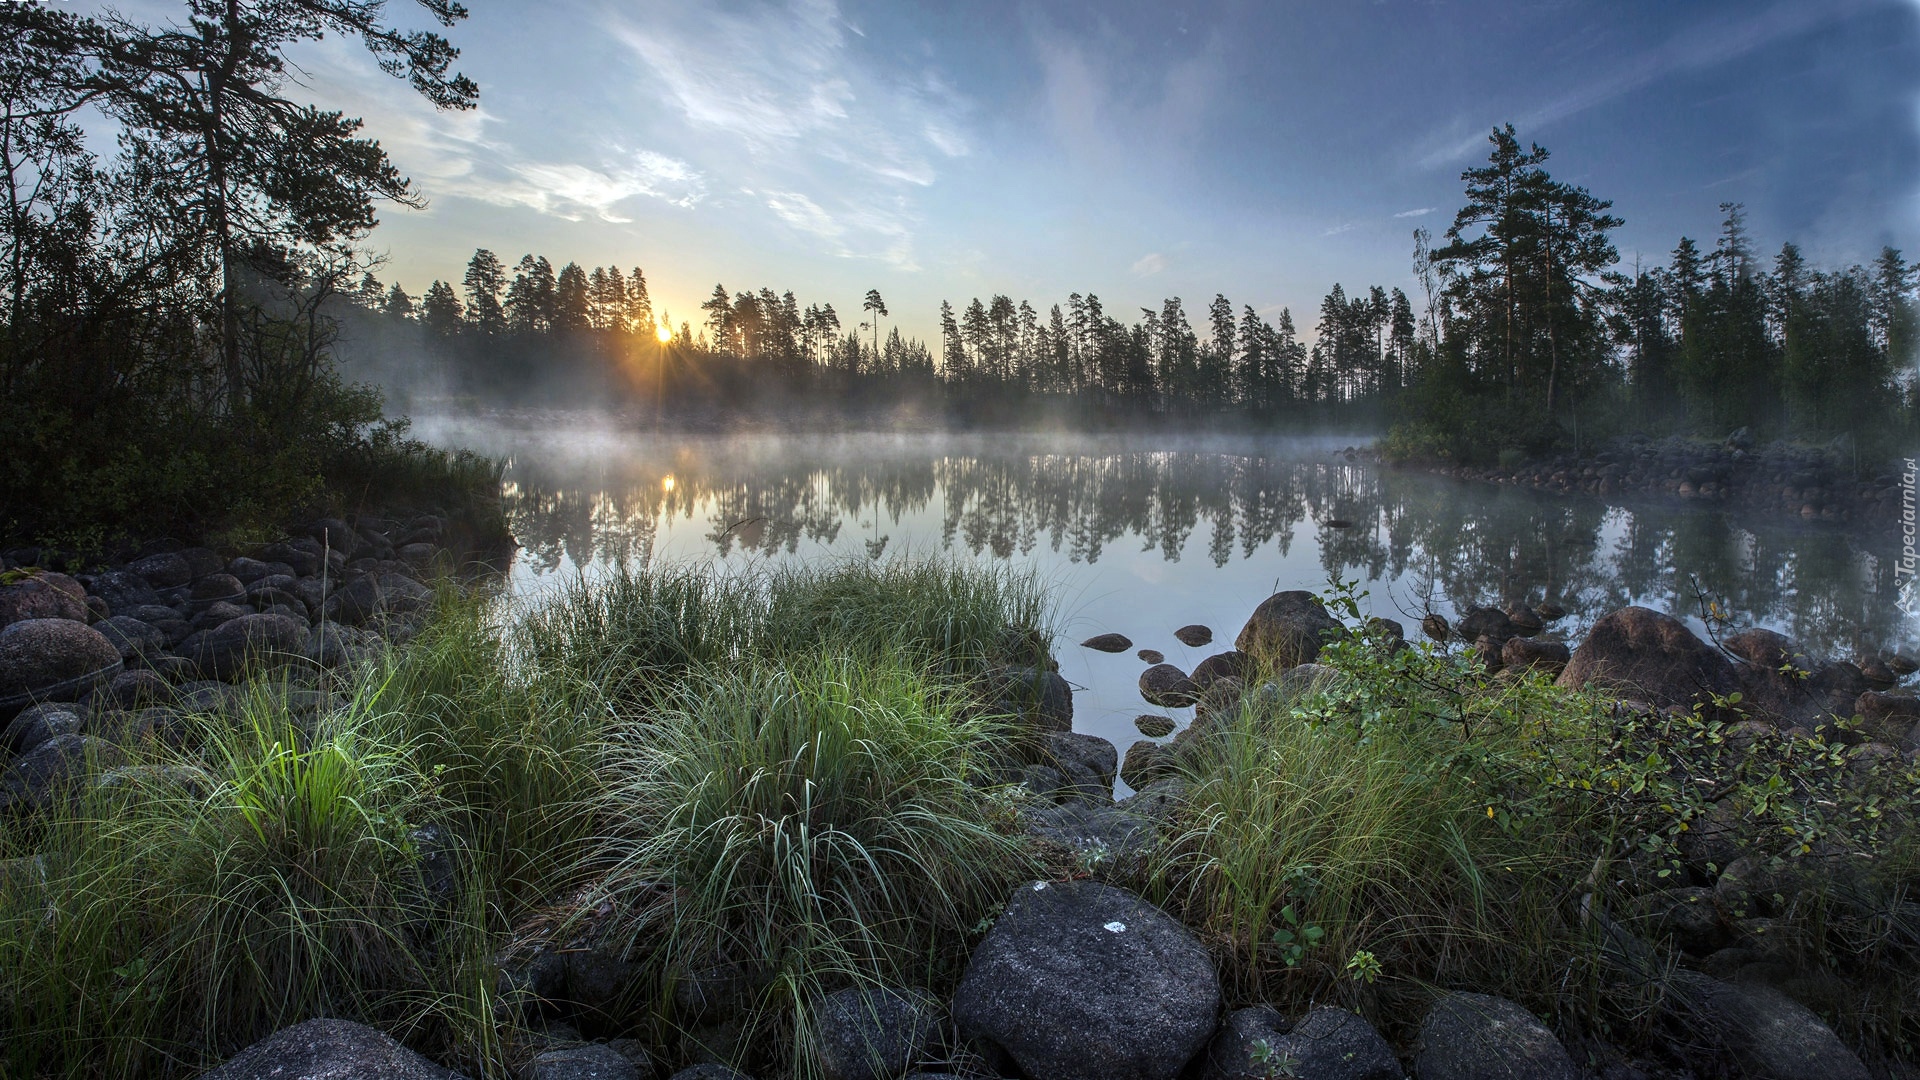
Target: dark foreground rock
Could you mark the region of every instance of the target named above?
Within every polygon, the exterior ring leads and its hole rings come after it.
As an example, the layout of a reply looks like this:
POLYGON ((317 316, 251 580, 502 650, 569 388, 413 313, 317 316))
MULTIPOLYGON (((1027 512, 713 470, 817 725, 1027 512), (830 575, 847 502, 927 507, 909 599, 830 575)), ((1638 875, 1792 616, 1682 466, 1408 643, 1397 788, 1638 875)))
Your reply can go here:
POLYGON ((1217 1022, 1222 992, 1209 954, 1190 932, 1139 897, 1119 889, 1090 882, 1028 884, 1017 889, 1006 910, 973 955, 954 1000, 953 1013, 963 1035, 985 1039, 1008 1052, 1026 1075, 1054 1080, 1171 1080, 1206 1044, 1217 1022))
POLYGON ((1329 1007, 1317 1008, 1297 1023, 1288 1023, 1277 1011, 1263 1006, 1236 1010, 1208 1044, 1201 1080, 1266 1080, 1275 1074, 1296 1076, 1304 1080, 1399 1080, 1405 1074, 1390 1046, 1362 1017, 1346 1010, 1329 1007))
POLYGON ((1490 995, 1450 992, 1433 1005, 1419 1031, 1412 1071, 1416 1080, 1576 1080, 1580 1075, 1569 1055, 1549 1029, 1525 1009, 1511 1001, 1490 995))
POLYGON ((526 1080, 642 1080, 643 1074, 635 1064, 607 1045, 592 1044, 548 1050, 536 1056, 525 1071, 526 1080))
POLYGON ((1199 689, 1178 666, 1159 662, 1143 671, 1138 680, 1139 689, 1143 699, 1151 704, 1163 707, 1181 707, 1193 704, 1196 699, 1199 689))
POLYGON ((934 1047, 940 1031, 941 1009, 927 996, 894 988, 851 987, 825 997, 815 1015, 816 1047, 822 1074, 828 1080, 891 1080, 908 1070, 934 1047))
POLYGON ((1716 694, 1729 694, 1737 688, 1732 668, 1728 659, 1692 633, 1680 620, 1647 608, 1632 606, 1613 611, 1596 622, 1585 641, 1575 651, 1557 683, 1575 689, 1589 685, 1649 702, 1660 707, 1674 706, 1689 707, 1716 694))
POLYGON ((104 767, 122 763, 125 757, 117 748, 102 740, 79 734, 68 733, 51 736, 15 760, 0 775, 0 814, 31 812, 45 808, 75 789, 86 774, 90 763, 104 767))
POLYGON ((46 701, 74 701, 96 684, 109 681, 122 670, 120 651, 102 634, 81 622, 65 619, 25 619, 0 628, 0 715, 10 716, 29 704, 46 701))
POLYGON ((192 659, 203 677, 223 681, 234 681, 263 666, 304 656, 308 639, 308 627, 298 619, 285 615, 261 613, 246 615, 221 624, 202 638, 192 659))
POLYGON ((244 1050, 224 1064, 203 1075, 202 1080, 458 1080, 458 1075, 437 1065, 376 1030, 354 1022, 330 1019, 315 1019, 284 1029, 244 1050))
POLYGON ((1295 590, 1274 594, 1258 606, 1236 638, 1235 648, 1275 669, 1283 669, 1315 661, 1328 634, 1339 631, 1341 624, 1328 613, 1317 596, 1311 592, 1295 590))
POLYGON ((1870 1074, 1859 1059, 1816 1014, 1778 991, 1762 985, 1722 982, 1694 972, 1675 972, 1671 995, 1681 1014, 1709 1028, 1749 1076, 1764 1080, 1866 1080, 1870 1074))

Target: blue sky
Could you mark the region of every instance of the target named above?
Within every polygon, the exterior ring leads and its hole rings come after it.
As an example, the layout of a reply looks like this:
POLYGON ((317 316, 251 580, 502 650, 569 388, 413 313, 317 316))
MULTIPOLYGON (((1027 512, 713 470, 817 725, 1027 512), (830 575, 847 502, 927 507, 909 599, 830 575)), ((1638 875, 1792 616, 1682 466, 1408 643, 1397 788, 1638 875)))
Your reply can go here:
MULTIPOLYGON (((352 42, 328 42, 302 56, 312 98, 360 116, 432 203, 424 213, 388 208, 372 242, 392 260, 382 274, 418 295, 433 277, 457 279, 472 248, 645 269, 657 300, 685 320, 718 281, 735 291, 766 285, 855 314, 867 288, 878 287, 907 332, 931 337, 939 301, 1003 292, 1041 306, 1090 289, 1121 315, 1179 294, 1197 314, 1216 292, 1271 313, 1288 304, 1304 324, 1331 283, 1413 286, 1409 262, 1414 227, 1444 231, 1460 199, 1459 171, 1484 157, 1486 130, 1506 120, 1553 152, 1552 172, 1615 201, 1622 258, 1662 259, 1682 233, 1711 239, 1723 200, 1744 202, 1763 251, 1794 238, 1822 262, 1865 261, 1887 242, 1920 253, 1920 0, 1290 0, 1185 4, 728 0, 717 2, 467 0, 473 17, 451 33, 483 95, 477 113, 439 115, 372 68, 352 42)), ((174 6, 148 0, 122 8, 145 16, 174 6)))

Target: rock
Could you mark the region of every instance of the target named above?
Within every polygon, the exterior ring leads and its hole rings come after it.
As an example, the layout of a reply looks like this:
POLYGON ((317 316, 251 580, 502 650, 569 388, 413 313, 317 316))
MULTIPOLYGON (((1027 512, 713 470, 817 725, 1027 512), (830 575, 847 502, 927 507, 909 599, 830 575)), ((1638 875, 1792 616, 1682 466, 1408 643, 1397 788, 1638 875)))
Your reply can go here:
POLYGON ((99 597, 107 603, 113 613, 122 613, 143 605, 165 606, 157 591, 143 578, 125 571, 111 571, 85 577, 83 581, 89 594, 99 597))
POLYGON ((194 583, 188 593, 189 602, 194 611, 202 611, 218 603, 238 604, 246 602, 247 587, 231 574, 215 573, 202 578, 194 583))
POLYGON ((1868 731, 1875 736, 1897 742, 1906 737, 1920 721, 1920 699, 1900 693, 1891 693, 1870 690, 1862 693, 1855 700, 1853 713, 1863 720, 1868 731))
POLYGON ((634 1063, 605 1044, 590 1044, 549 1050, 536 1055, 522 1073, 528 1080, 642 1080, 641 1072, 634 1063))
POLYGON ((119 651, 104 635, 83 623, 68 619, 26 619, 0 628, 0 716, 9 716, 28 704, 47 701, 73 701, 100 684, 108 682, 123 669, 119 651))
POLYGON ((334 1019, 315 1019, 281 1030, 240 1052, 226 1063, 203 1075, 201 1080, 456 1080, 458 1075, 440 1067, 382 1033, 359 1023, 334 1019))
POLYGON ((1127 870, 1137 869, 1158 838, 1151 822, 1110 804, 1073 801, 1061 804, 1043 803, 1022 808, 1021 819, 1028 835, 1067 850, 1088 862, 1103 861, 1127 870))
POLYGON ((1225 678, 1244 679, 1249 665, 1249 656, 1238 650, 1230 650, 1207 657, 1197 664, 1189 677, 1198 687, 1205 689, 1218 679, 1225 678))
POLYGON ((1195 718, 1213 714, 1231 714, 1236 712, 1246 691, 1245 682, 1237 677, 1225 676, 1212 680, 1201 692, 1196 703, 1195 718))
POLYGON ((187 559, 176 553, 162 553, 147 556, 126 565, 125 570, 140 577, 156 589, 168 589, 186 585, 193 580, 193 569, 187 559))
POLYGON ((1171 718, 1156 714, 1142 714, 1135 718, 1134 725, 1140 733, 1151 738, 1162 738, 1172 733, 1176 727, 1176 722, 1171 718))
POLYGON ((1084 647, 1107 653, 1118 653, 1123 652, 1132 647, 1132 641, 1125 636, 1117 633, 1104 633, 1085 640, 1079 643, 1084 647))
POLYGON ((1401 1080, 1404 1073, 1389 1044, 1361 1017, 1344 1009, 1325 1007, 1315 1009, 1297 1023, 1289 1024, 1274 1010, 1260 1006, 1236 1010, 1208 1044, 1201 1080, 1266 1080, 1277 1073, 1309 1080, 1401 1080), (1284 1064, 1290 1071, 1280 1072, 1284 1064))
POLYGON ((44 571, 33 571, 11 584, 0 585, 0 626, 31 619, 61 619, 84 622, 88 621, 87 596, 77 581, 65 575, 44 571))
POLYGON ((1544 621, 1535 610, 1525 604, 1517 603, 1506 609, 1506 614, 1518 637, 1531 637, 1544 629, 1544 621))
POLYGON ((1534 611, 1543 622, 1551 623, 1567 616, 1567 610, 1559 604, 1549 601, 1535 606, 1534 611))
POLYGON ((1189 794, 1189 785, 1181 778, 1169 774, 1146 784, 1116 804, 1119 809, 1147 820, 1157 828, 1163 828, 1172 823, 1180 807, 1184 805, 1189 794))
POLYGON ((1773 988, 1753 983, 1728 983, 1682 969, 1670 975, 1670 995, 1677 1010, 1715 1031, 1748 1076, 1769 1080, 1868 1080, 1869 1072, 1855 1055, 1817 1015, 1773 988))
POLYGON ((79 733, 86 726, 82 714, 72 705, 61 703, 47 703, 28 707, 11 719, 0 733, 0 744, 16 754, 26 754, 55 737, 79 733))
POLYGON ((210 630, 236 619, 257 612, 249 605, 219 601, 212 604, 198 614, 191 625, 198 630, 210 630))
POLYGON ((1142 696, 1147 702, 1156 706, 1177 708, 1194 704, 1199 688, 1176 666, 1160 662, 1146 669, 1139 677, 1139 689, 1142 696))
POLYGON ((206 678, 232 682, 273 661, 302 657, 307 643, 308 627, 304 621, 277 614, 252 614, 228 621, 208 632, 199 642, 192 657, 200 674, 206 678))
POLYGON ((1317 596, 1309 592, 1295 590, 1276 593, 1258 606, 1235 640, 1236 648, 1275 669, 1289 668, 1314 661, 1325 638, 1340 629, 1340 623, 1328 614, 1317 596))
POLYGON ((126 670, 117 675, 108 686, 96 692, 92 700, 105 702, 120 708, 138 708, 153 704, 172 703, 175 699, 174 690, 164 677, 153 670, 126 670))
POLYGON ((1132 893, 1092 882, 1040 883, 1017 888, 1005 911, 972 956, 953 1003, 953 1015, 963 1035, 982 1038, 1007 1051, 1026 1075, 1064 1080, 1171 1080, 1206 1044, 1218 1020, 1221 986, 1207 950, 1181 925, 1132 893))
POLYGON ((245 585, 276 572, 275 568, 269 563, 256 559, 243 556, 234 558, 227 565, 227 573, 245 585))
POLYGON ((1867 682, 1876 689, 1884 690, 1893 687, 1898 681, 1898 677, 1886 661, 1876 656, 1867 656, 1857 660, 1856 665, 1867 682))
POLYGON ((1184 644, 1191 647, 1202 647, 1213 642, 1213 632, 1209 627, 1198 624, 1191 624, 1179 628, 1173 631, 1173 636, 1184 644))
POLYGON ((124 663, 134 663, 150 655, 158 655, 168 648, 170 641, 165 632, 143 621, 125 615, 117 615, 94 623, 94 629, 103 635, 114 647, 124 663))
POLYGON ((1475 641, 1482 637, 1492 638, 1497 646, 1516 636, 1521 636, 1520 629, 1504 611, 1490 607, 1474 607, 1458 620, 1454 630, 1462 640, 1475 641))
POLYGON ((1889 668, 1897 677, 1904 677, 1920 671, 1920 660, 1905 651, 1893 653, 1886 661, 1889 668))
POLYGON ((300 541, 282 542, 268 545, 256 553, 259 560, 271 564, 277 563, 292 567, 292 576, 303 577, 318 574, 323 564, 320 544, 310 539, 304 539, 300 541))
POLYGON ((1037 667, 1008 667, 989 670, 985 680, 1000 712, 1022 719, 1041 731, 1070 731, 1073 713, 1071 686, 1058 673, 1037 667))
POLYGON ((1159 778, 1173 775, 1176 770, 1170 754, 1164 746, 1150 741, 1138 741, 1129 746, 1119 773, 1121 780, 1138 791, 1159 778))
POLYGON ((1446 642, 1451 635, 1451 627, 1445 617, 1437 613, 1429 612, 1421 619, 1421 631, 1430 639, 1436 642, 1446 642))
POLYGON ((1110 741, 1094 735, 1069 732, 1049 732, 1046 738, 1049 758, 1071 785, 1102 801, 1110 799, 1118 766, 1118 752, 1110 741))
POLYGON ((829 995, 820 1002, 814 1014, 815 1048, 824 1080, 894 1080, 928 1054, 938 1041, 942 1015, 938 1003, 922 994, 888 987, 851 987, 829 995))
POLYGON ((360 627, 379 617, 412 612, 423 608, 431 601, 431 591, 425 586, 398 573, 384 572, 360 577, 348 583, 327 599, 322 611, 328 620, 360 627))
POLYGON ((1313 663, 1296 666, 1281 673, 1274 684, 1279 698, 1291 701, 1309 694, 1325 690, 1341 676, 1338 669, 1325 665, 1313 663))
POLYGON ((1137 658, 1149 664, 1159 664, 1165 661, 1165 657, 1160 651, 1144 648, 1136 652, 1137 658))
POLYGON ((1571 658, 1570 650, 1564 643, 1553 641, 1542 641, 1524 637, 1516 637, 1508 640, 1501 649, 1501 658, 1505 668, 1538 669, 1556 677, 1565 669, 1571 658))
POLYGON ((1635 905, 1640 914, 1635 930, 1643 937, 1653 941, 1670 940, 1678 947, 1696 955, 1705 955, 1728 944, 1729 934, 1714 901, 1714 889, 1699 887, 1681 887, 1657 891, 1640 898, 1635 905))
POLYGON ((1472 652, 1481 665, 1489 674, 1498 673, 1504 669, 1504 655, 1502 643, 1489 635, 1483 635, 1476 639, 1472 647, 1472 652))
POLYGON ((1519 1005, 1502 998, 1472 993, 1448 993, 1433 1005, 1422 1024, 1416 1042, 1412 1072, 1416 1080, 1519 1080, 1577 1080, 1580 1074, 1564 1048, 1549 1029, 1519 1005))
POLYGON ((1590 684, 1611 692, 1632 695, 1649 701, 1657 707, 1678 706, 1686 709, 1707 695, 1731 693, 1737 684, 1728 660, 1698 638, 1678 619, 1641 607, 1625 607, 1600 618, 1556 682, 1564 688, 1578 688, 1590 684))
POLYGON ((13 761, 0 778, 0 814, 31 812, 44 808, 73 788, 85 775, 91 762, 105 768, 122 763, 125 756, 109 743, 87 736, 69 733, 53 736, 13 761))

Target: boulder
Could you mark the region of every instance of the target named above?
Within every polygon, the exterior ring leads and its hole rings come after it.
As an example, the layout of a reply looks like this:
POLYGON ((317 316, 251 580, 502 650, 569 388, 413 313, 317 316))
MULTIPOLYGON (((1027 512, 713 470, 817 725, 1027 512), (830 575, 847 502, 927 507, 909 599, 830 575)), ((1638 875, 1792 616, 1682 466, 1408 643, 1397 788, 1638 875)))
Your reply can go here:
POLYGON ((1135 718, 1134 725, 1141 734, 1153 738, 1162 738, 1173 733, 1177 725, 1172 718, 1157 714, 1141 714, 1135 718))
POLYGON ((1110 799, 1118 766, 1118 752, 1111 741, 1089 734, 1070 732, 1050 732, 1047 736, 1047 752, 1052 764, 1061 771, 1071 785, 1100 801, 1110 799))
POLYGON ((1297 1023, 1288 1023, 1277 1011, 1263 1006, 1236 1010, 1209 1043, 1200 1080, 1265 1080, 1278 1074, 1309 1080, 1401 1080, 1405 1073, 1390 1046, 1360 1015, 1334 1007, 1316 1008, 1297 1023))
POLYGON ((264 614, 247 615, 228 621, 209 631, 200 639, 192 657, 199 672, 204 678, 233 682, 266 664, 285 659, 303 657, 307 643, 308 625, 303 621, 283 615, 264 614))
POLYGON ((1073 713, 1071 686, 1059 674, 1041 667, 1005 667, 989 670, 985 679, 996 712, 1023 719, 1039 731, 1070 731, 1073 713))
POLYGON ((1437 613, 1429 612, 1422 618, 1420 626, 1424 635, 1436 642, 1446 642, 1451 635, 1451 628, 1447 618, 1437 613))
POLYGON ((1213 632, 1209 627, 1198 624, 1189 624, 1173 631, 1173 636, 1184 644, 1191 647, 1202 647, 1211 643, 1213 639, 1213 632))
POLYGON ((129 612, 134 608, 144 605, 166 606, 159 594, 145 579, 126 571, 110 571, 85 577, 83 581, 89 594, 100 598, 106 602, 113 613, 129 612))
POLYGON ((188 595, 190 606, 197 611, 205 610, 217 603, 241 604, 246 602, 246 586, 237 578, 230 574, 219 572, 204 577, 193 583, 188 595))
POLYGON ((151 655, 157 655, 166 651, 170 644, 168 636, 164 631, 143 621, 124 615, 118 615, 96 622, 93 628, 104 636, 116 649, 123 662, 132 663, 151 655))
POLYGON ((937 1045, 943 1012, 937 1002, 921 993, 887 987, 850 987, 824 997, 814 1014, 815 1050, 824 1080, 893 1080, 913 1067, 937 1045))
POLYGON ((1520 630, 1506 613, 1496 608, 1486 607, 1475 607, 1468 610, 1455 625, 1455 631, 1460 638, 1466 641, 1476 641, 1482 637, 1491 638, 1498 645, 1516 636, 1522 636, 1520 630))
POLYGON ((124 755, 109 743, 87 736, 70 733, 52 736, 12 762, 0 777, 0 814, 32 812, 43 808, 73 789, 86 774, 90 761, 104 768, 124 763, 124 755))
POLYGON ((1338 631, 1342 625, 1328 613, 1318 597, 1309 592, 1296 590, 1277 593, 1260 603, 1236 639, 1236 648, 1277 670, 1313 662, 1327 636, 1338 631))
POLYGON ((1170 753, 1164 745, 1144 740, 1130 744, 1119 772, 1121 780, 1138 791, 1159 778, 1175 775, 1176 768, 1170 753))
POLYGON ((268 545, 256 553, 258 560, 269 563, 279 563, 291 567, 293 575, 303 577, 319 573, 323 563, 320 544, 312 539, 304 539, 300 541, 282 542, 268 545))
POLYGON ((1433 1005, 1421 1026, 1416 1040, 1412 1074, 1418 1080, 1575 1080, 1581 1074, 1551 1030, 1523 1008, 1507 999, 1475 993, 1448 993, 1433 1005))
POLYGON ((1180 924, 1134 894, 1094 882, 1035 883, 1019 887, 994 927, 973 954, 954 998, 953 1015, 963 1035, 987 1040, 1007 1052, 1026 1075, 1057 1080, 1171 1080, 1205 1046, 1217 1023, 1222 997, 1218 978, 1206 948, 1180 924))
POLYGON ((1147 664, 1159 664, 1165 661, 1164 654, 1156 650, 1145 648, 1136 651, 1136 657, 1147 664))
POLYGON ((1567 644, 1555 641, 1545 641, 1524 637, 1515 637, 1506 641, 1501 650, 1503 667, 1511 669, 1538 669, 1557 677, 1570 662, 1571 654, 1567 644))
POLYGON ((1159 663, 1148 668, 1140 675, 1138 683, 1141 695, 1148 703, 1163 707, 1184 707, 1194 703, 1199 689, 1179 668, 1171 664, 1159 663))
POLYGON ((46 701, 74 701, 95 686, 109 681, 123 669, 120 653, 104 635, 81 622, 64 619, 28 619, 0 628, 0 716, 7 716, 30 703, 46 701))
POLYGON ((1146 784, 1116 804, 1119 809, 1145 819, 1158 828, 1163 828, 1172 823, 1179 810, 1187 801, 1191 789, 1185 780, 1169 775, 1146 784))
POLYGON ((140 577, 157 590, 175 588, 186 585, 194 579, 193 568, 187 559, 178 553, 161 553, 146 556, 127 564, 125 570, 140 577))
POLYGON ((1680 620, 1647 608, 1632 606, 1613 611, 1597 621, 1556 682, 1562 687, 1577 688, 1591 684, 1604 690, 1647 700, 1657 707, 1678 706, 1686 708, 1712 694, 1732 693, 1737 685, 1730 662, 1717 651, 1698 638, 1680 620))
POLYGON ((1249 656, 1238 650, 1229 650, 1206 658, 1196 665, 1190 677, 1196 686, 1204 689, 1220 678, 1245 678, 1249 664, 1249 656))
POLYGON ((120 672, 105 688, 98 690, 90 701, 97 703, 103 702, 117 708, 138 708, 153 704, 175 702, 175 695, 172 687, 163 676, 153 670, 137 669, 120 672))
POLYGON ((361 626, 380 617, 412 612, 424 608, 431 600, 431 589, 399 573, 381 572, 358 577, 339 589, 327 599, 322 611, 328 620, 354 626, 361 626))
POLYGON ((80 733, 86 724, 80 711, 72 705, 63 703, 48 703, 28 707, 12 718, 0 732, 0 745, 16 754, 26 754, 55 737, 80 733))
POLYGON ((440 1067, 379 1031, 351 1021, 317 1018, 282 1030, 252 1045, 203 1076, 201 1080, 409 1080, 456 1080, 458 1075, 440 1067))
POLYGON ((1855 700, 1853 714, 1861 718, 1870 732, 1876 736, 1898 742, 1920 723, 1920 699, 1903 693, 1890 693, 1870 690, 1862 693, 1855 700))
POLYGON ((34 571, 10 584, 0 585, 0 626, 31 619, 62 619, 84 622, 89 621, 85 592, 75 580, 65 575, 44 571, 34 571))
POLYGON ((1156 841, 1157 835, 1151 822, 1110 803, 1072 801, 1059 804, 1047 802, 1028 805, 1021 810, 1021 821, 1029 836, 1071 852, 1083 861, 1108 863, 1130 871, 1138 868, 1156 841))
POLYGON ((1125 636, 1117 633, 1104 633, 1090 638, 1080 643, 1084 647, 1107 653, 1118 653, 1123 652, 1132 647, 1132 641, 1125 636))
POLYGON ((1534 609, 1522 603, 1516 603, 1506 610, 1507 617, 1517 636, 1530 637, 1541 632, 1544 628, 1544 621, 1534 609))
POLYGON ((694 1065, 673 1074, 668 1080, 754 1080, 750 1076, 724 1065, 713 1063, 703 1063, 694 1065))
POLYGON ((193 581, 221 572, 228 561, 216 552, 206 547, 189 547, 176 553, 187 562, 193 581))
POLYGON ((1870 1074, 1859 1059, 1815 1013, 1776 990, 1758 983, 1725 983, 1706 975, 1681 969, 1670 975, 1670 1007, 1716 1033, 1747 1075, 1762 1080, 1867 1080, 1870 1074))
POLYGON ((590 1044, 548 1050, 534 1056, 523 1073, 527 1080, 642 1080, 642 1073, 633 1062, 605 1044, 590 1044))

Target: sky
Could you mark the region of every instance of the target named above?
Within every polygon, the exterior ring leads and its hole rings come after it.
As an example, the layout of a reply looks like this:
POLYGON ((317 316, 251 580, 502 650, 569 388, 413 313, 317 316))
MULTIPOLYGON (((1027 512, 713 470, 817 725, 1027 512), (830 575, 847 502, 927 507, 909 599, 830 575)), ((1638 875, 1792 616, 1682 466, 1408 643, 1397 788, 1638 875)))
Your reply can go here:
MULTIPOLYGON (((472 17, 447 32, 482 91, 477 111, 442 114, 374 66, 356 41, 329 40, 302 51, 299 94, 362 119, 429 203, 425 211, 386 206, 369 244, 389 260, 378 273, 418 296, 434 277, 457 282, 474 249, 645 270, 657 306, 688 322, 713 288, 794 290, 801 303, 831 302, 851 327, 867 289, 878 288, 904 333, 934 339, 939 303, 1004 293, 1040 308, 1090 290, 1121 318, 1179 295, 1197 324, 1216 292, 1273 317, 1285 305, 1306 329, 1331 284, 1399 286, 1419 300, 1410 264, 1414 228, 1444 233, 1461 201, 1460 171, 1484 160, 1489 129, 1506 121, 1551 152, 1550 172, 1614 202, 1623 268, 1663 261, 1681 235, 1712 240, 1725 202, 1744 203, 1755 242, 1766 253, 1791 239, 1829 266, 1868 261, 1887 243, 1920 255, 1920 0, 1222 0, 1210 3, 796 0, 466 0, 472 17)), ((144 0, 110 6, 141 18, 167 17, 185 5, 144 0)), ((425 25, 405 0, 390 2, 395 21, 425 25)))

